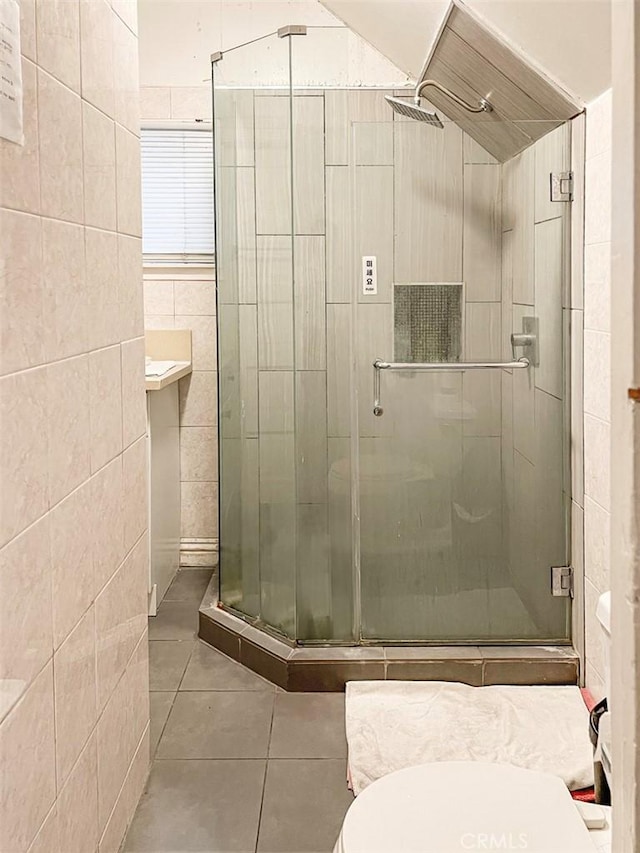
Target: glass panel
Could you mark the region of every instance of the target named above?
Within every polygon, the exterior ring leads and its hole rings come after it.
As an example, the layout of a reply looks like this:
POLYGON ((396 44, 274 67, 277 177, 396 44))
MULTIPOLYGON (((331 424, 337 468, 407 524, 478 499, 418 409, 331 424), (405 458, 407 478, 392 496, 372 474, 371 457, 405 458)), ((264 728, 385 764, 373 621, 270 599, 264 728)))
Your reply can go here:
POLYGON ((261 620, 291 637, 295 635, 295 539, 296 533, 293 341, 293 252, 291 230, 291 117, 289 40, 274 36, 225 54, 222 60, 213 64, 218 300, 220 447, 220 585, 222 602, 247 615, 261 620))
MULTIPOLYGON (((367 65, 367 79, 391 86, 398 85, 398 70, 344 27, 310 28, 305 37, 292 36, 293 194, 295 359, 295 413, 297 532, 297 637, 299 641, 352 642, 358 638, 358 627, 354 621, 354 534, 352 474, 351 463, 355 436, 352 430, 355 402, 352 368, 355 291, 350 285, 354 260, 348 244, 350 228, 349 139, 351 118, 378 118, 388 114, 383 91, 359 89, 363 81, 354 77, 354 69, 367 65)), ((384 128, 381 137, 374 132, 361 151, 362 163, 391 162, 393 140, 384 128)))
MULTIPOLYGON (((568 129, 559 126, 505 165, 442 115, 442 130, 394 113, 384 97, 402 90, 394 69, 344 28, 318 28, 303 37, 267 38, 227 53, 214 67, 214 107, 219 345, 221 598, 224 604, 301 642, 479 642, 564 640, 568 635, 568 601, 549 597, 549 567, 567 560, 568 459, 567 454, 567 321, 563 318, 569 206, 548 203, 549 172, 568 169, 568 129), (534 332, 538 347, 516 352, 532 358, 529 370, 381 373, 383 417, 373 416, 373 361, 511 361, 511 333, 534 332), (387 88, 363 89, 351 74, 368 50, 368 76, 387 88), (362 281, 363 258, 375 258, 375 276, 362 281)), ((502 131, 495 116, 476 137, 491 145, 502 131)), ((517 132, 536 138, 541 130, 521 124, 517 132)))
POLYGON ((377 279, 374 293, 366 292, 357 276, 356 341, 359 407, 359 479, 362 634, 363 640, 452 642, 551 641, 568 639, 569 602, 550 595, 550 566, 566 563, 568 504, 566 347, 562 308, 566 286, 569 205, 547 207, 549 172, 568 169, 569 127, 558 128, 504 166, 449 121, 442 130, 388 112, 389 122, 354 123, 351 136, 352 238, 358 270, 365 255, 376 257, 377 279), (527 370, 494 370, 442 372, 381 370, 382 417, 373 416, 373 361, 511 361, 511 333, 533 328, 537 331, 537 349, 517 349, 516 357, 527 355, 533 363, 527 370), (381 153, 385 136, 393 139, 392 158, 370 166, 372 139, 381 153))

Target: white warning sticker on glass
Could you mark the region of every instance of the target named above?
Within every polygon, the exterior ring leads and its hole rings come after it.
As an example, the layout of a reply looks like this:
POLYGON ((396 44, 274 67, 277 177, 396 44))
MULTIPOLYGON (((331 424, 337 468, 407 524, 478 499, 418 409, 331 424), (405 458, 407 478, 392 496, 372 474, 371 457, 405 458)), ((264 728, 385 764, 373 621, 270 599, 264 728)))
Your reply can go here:
POLYGON ((373 295, 377 294, 377 261, 376 256, 363 256, 362 259, 363 295, 373 295))

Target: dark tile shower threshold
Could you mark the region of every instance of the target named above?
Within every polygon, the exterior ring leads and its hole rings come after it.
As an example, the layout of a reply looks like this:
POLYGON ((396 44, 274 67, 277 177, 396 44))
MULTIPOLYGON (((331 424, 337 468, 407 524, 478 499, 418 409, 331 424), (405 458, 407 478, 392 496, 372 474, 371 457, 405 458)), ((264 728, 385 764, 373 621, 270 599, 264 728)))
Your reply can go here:
POLYGON ((579 677, 579 657, 570 646, 348 646, 293 646, 249 624, 218 606, 216 602, 206 602, 201 606, 199 614, 199 635, 202 640, 289 692, 343 691, 347 680, 396 680, 455 681, 477 686, 501 684, 522 685, 576 685, 579 677))

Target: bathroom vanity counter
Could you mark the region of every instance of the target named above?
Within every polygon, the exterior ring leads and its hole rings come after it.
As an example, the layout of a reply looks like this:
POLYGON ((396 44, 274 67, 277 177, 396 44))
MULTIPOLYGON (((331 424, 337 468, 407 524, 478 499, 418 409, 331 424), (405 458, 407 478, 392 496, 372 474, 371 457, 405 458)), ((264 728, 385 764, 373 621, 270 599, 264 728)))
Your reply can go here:
POLYGON ((186 376, 192 372, 192 365, 190 361, 177 361, 175 365, 162 375, 156 376, 146 376, 146 391, 158 391, 162 390, 171 384, 186 376))

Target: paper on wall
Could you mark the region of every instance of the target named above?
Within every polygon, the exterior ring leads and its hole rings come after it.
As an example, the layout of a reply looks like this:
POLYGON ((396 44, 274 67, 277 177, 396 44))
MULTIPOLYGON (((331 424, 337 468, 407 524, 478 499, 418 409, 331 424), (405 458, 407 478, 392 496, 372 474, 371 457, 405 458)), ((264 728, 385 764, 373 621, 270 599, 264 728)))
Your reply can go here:
POLYGON ((24 144, 23 127, 23 99, 20 44, 20 9, 17 0, 0 0, 0 137, 21 145, 24 144))

